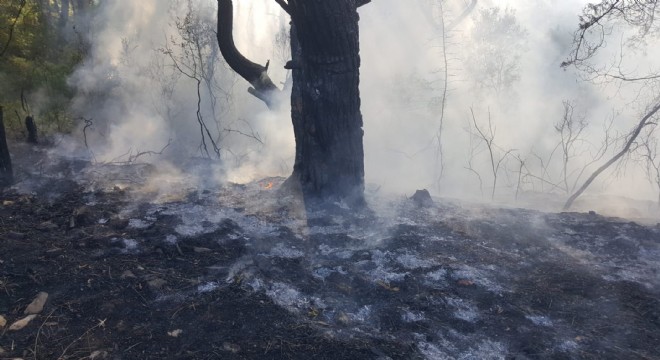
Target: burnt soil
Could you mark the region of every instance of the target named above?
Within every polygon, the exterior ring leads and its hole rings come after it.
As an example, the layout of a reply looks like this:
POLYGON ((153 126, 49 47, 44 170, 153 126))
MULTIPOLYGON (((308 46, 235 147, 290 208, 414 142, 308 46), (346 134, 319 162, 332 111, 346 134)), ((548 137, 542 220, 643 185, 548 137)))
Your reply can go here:
POLYGON ((530 210, 468 206, 437 199, 434 207, 421 208, 402 198, 370 199, 374 214, 343 216, 322 211, 300 215, 274 190, 283 179, 274 178, 243 185, 226 184, 204 189, 186 182, 157 191, 146 185, 157 171, 149 165, 98 165, 81 160, 61 158, 45 150, 24 150, 16 161, 18 184, 0 194, 0 313, 8 322, 0 331, 0 359, 535 359, 660 359, 660 232, 657 228, 587 213, 543 213, 530 210), (26 306, 41 291, 50 294, 44 308, 24 329, 9 331, 9 325, 23 317, 26 306))

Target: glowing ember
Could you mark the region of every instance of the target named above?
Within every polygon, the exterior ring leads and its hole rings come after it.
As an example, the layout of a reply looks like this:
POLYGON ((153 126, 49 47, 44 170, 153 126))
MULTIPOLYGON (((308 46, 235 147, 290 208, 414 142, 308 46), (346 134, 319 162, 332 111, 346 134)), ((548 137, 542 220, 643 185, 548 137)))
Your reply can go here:
POLYGON ((265 186, 264 184, 264 189, 272 189, 273 185, 273 182, 268 182, 265 186))

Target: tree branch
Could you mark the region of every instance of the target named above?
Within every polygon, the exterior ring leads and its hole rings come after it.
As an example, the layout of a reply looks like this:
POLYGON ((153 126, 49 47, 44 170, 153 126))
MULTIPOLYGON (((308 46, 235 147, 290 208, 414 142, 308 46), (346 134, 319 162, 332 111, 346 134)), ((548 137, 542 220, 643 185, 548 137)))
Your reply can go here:
POLYGON ((447 27, 448 31, 453 29, 466 18, 470 15, 470 14, 475 8, 477 4, 478 0, 472 0, 465 8, 458 17, 455 18, 447 27))
POLYGON ((289 4, 283 0, 275 0, 275 2, 279 4, 285 12, 287 12, 290 16, 291 14, 289 4))
POLYGON ((621 21, 629 26, 638 30, 638 34, 629 37, 628 41, 638 43, 652 32, 657 32, 658 0, 602 0, 598 3, 590 3, 586 5, 580 18, 578 30, 574 34, 573 48, 569 59, 561 63, 561 67, 565 68, 572 65, 579 67, 595 56, 599 49, 606 46, 605 38, 611 28, 616 22, 621 21), (590 34, 599 37, 593 42, 588 39, 590 34))
POLYGON ((252 90, 247 90, 253 95, 265 102, 270 109, 274 108, 275 104, 274 96, 279 90, 269 77, 267 73, 267 68, 249 60, 239 52, 235 45, 233 38, 233 4, 232 0, 218 0, 217 38, 220 50, 228 65, 237 73, 252 85, 252 90))
POLYGON ((594 26, 598 25, 602 26, 600 23, 603 19, 615 11, 617 4, 621 1, 617 0, 608 5, 606 0, 598 5, 587 5, 585 12, 580 18, 579 30, 574 35, 574 48, 570 58, 560 64, 560 67, 565 68, 572 65, 578 64, 594 56, 597 50, 603 45, 604 41, 603 34, 601 37, 599 43, 591 46, 587 43, 586 37, 588 33, 594 26), (585 44, 586 46, 585 55, 581 56, 580 54, 585 44), (594 14, 588 14, 587 11, 594 11, 594 14))
POLYGON ((577 199, 595 179, 598 176, 605 170, 617 161, 628 152, 643 128, 648 124, 648 120, 652 118, 660 109, 660 103, 656 103, 656 105, 643 117, 635 128, 631 133, 623 149, 615 155, 603 165, 596 170, 592 174, 585 182, 566 202, 562 210, 568 210, 576 199, 577 199))

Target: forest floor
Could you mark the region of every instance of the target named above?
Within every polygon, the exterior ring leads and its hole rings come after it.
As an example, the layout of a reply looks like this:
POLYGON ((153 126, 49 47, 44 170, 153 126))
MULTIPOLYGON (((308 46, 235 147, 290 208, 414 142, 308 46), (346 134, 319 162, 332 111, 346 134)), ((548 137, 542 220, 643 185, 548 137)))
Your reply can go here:
POLYGON ((284 179, 272 178, 250 183, 206 186, 189 174, 165 175, 156 166, 135 164, 97 164, 56 155, 48 149, 13 146, 18 184, 0 194, 0 359, 532 359, 660 359, 660 228, 591 213, 547 213, 530 210, 469 205, 437 199, 435 207, 419 208, 405 198, 371 194, 368 199, 374 214, 343 216, 334 213, 297 211, 292 199, 283 198, 275 189, 284 179), (9 326, 26 317, 25 309, 41 291, 49 294, 44 304, 24 327, 13 331, 9 326))

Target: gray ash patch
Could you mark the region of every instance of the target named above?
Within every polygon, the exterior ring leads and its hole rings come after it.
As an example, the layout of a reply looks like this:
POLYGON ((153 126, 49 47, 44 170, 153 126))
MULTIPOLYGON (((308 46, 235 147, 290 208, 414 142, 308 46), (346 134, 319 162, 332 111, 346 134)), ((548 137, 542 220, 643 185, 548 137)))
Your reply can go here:
MULTIPOLYGON (((133 202, 131 191, 81 191, 77 188, 59 195, 55 205, 47 197, 26 199, 25 195, 5 195, 9 205, 0 207, 2 218, 13 217, 0 235, 10 256, 1 256, 0 280, 7 285, 8 298, 0 297, 0 313, 14 319, 20 315, 21 303, 46 287, 53 295, 52 316, 63 336, 39 336, 38 348, 46 359, 50 349, 63 349, 83 332, 90 337, 73 344, 72 353, 85 350, 88 344, 98 344, 118 358, 140 358, 144 353, 163 358, 205 358, 219 354, 233 358, 260 358, 413 359, 658 358, 660 338, 660 232, 655 228, 593 215, 568 213, 551 214, 519 209, 470 209, 439 203, 437 207, 419 209, 404 203, 389 202, 388 216, 344 218, 335 214, 313 213, 312 219, 298 218, 280 204, 277 196, 257 184, 231 185, 173 200, 141 198, 133 202), (84 220, 71 227, 70 218, 85 205, 84 220), (88 330, 100 319, 108 319, 107 327, 88 330), (181 336, 175 340, 166 333, 182 328, 181 336), (151 342, 133 342, 146 337, 151 342)), ((23 333, 7 332, 0 340, 0 346, 14 342, 21 351, 35 348, 36 325, 23 333)), ((17 349, 10 357, 22 356, 17 349)))
MULTIPOLYGON (((570 224, 561 221, 570 215, 549 215, 524 210, 506 211, 501 217, 495 209, 480 218, 458 212, 459 216, 422 225, 409 225, 424 222, 424 215, 404 225, 394 225, 382 232, 381 241, 361 244, 333 243, 332 238, 318 237, 306 239, 314 244, 303 248, 304 254, 294 268, 267 267, 251 274, 263 284, 288 284, 301 301, 287 301, 286 307, 306 323, 321 322, 323 331, 339 338, 350 338, 366 336, 413 343, 422 358, 447 358, 578 357, 585 353, 616 357, 625 355, 630 346, 649 352, 649 339, 657 339, 658 294, 649 292, 645 285, 653 281, 648 269, 631 263, 630 251, 649 254, 658 249, 660 239, 655 231, 634 225, 599 219, 608 224, 588 239, 578 244, 565 241, 567 233, 572 242, 579 234, 573 227, 597 227, 591 218, 584 224, 575 218, 570 224), (623 263, 638 269, 624 281, 603 278, 604 271, 615 275, 623 263), (596 337, 594 330, 614 329, 614 325, 631 329, 630 334, 642 335, 642 339, 610 331, 599 332, 596 337), (631 316, 631 295, 636 301, 634 309, 643 308, 646 319, 631 316), (622 239, 636 245, 625 247, 629 252, 607 246, 622 239), (324 306, 314 305, 307 299, 313 299, 324 306)), ((347 232, 343 238, 352 238, 347 232)))

